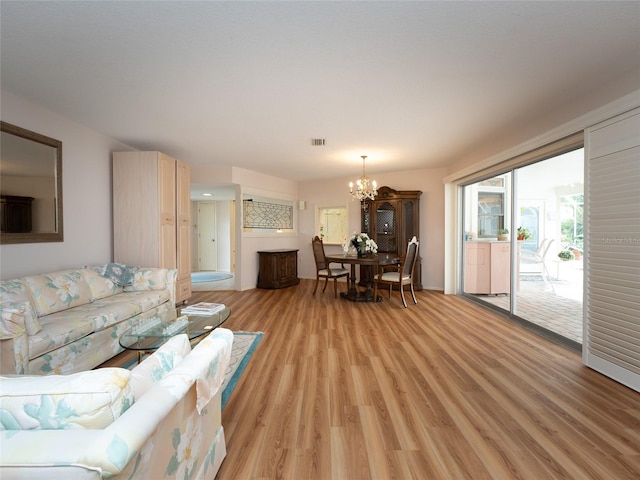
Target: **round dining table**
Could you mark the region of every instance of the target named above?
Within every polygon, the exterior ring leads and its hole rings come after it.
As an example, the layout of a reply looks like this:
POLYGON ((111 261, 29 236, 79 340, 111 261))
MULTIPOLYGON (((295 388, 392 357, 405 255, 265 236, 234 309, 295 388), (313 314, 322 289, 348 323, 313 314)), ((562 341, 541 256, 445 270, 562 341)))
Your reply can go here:
POLYGON ((341 297, 347 300, 357 302, 381 302, 382 298, 380 295, 374 300, 372 286, 373 276, 377 272, 378 266, 398 265, 402 260, 395 254, 390 254, 380 253, 367 255, 360 257, 356 255, 346 255, 342 254, 336 255, 325 255, 325 259, 327 263, 333 263, 350 264, 351 268, 350 281, 349 287, 347 292, 341 292, 341 297), (367 270, 372 273, 366 278, 362 279, 366 285, 365 291, 358 290, 357 286, 356 271, 356 265, 367 265, 373 267, 367 270))

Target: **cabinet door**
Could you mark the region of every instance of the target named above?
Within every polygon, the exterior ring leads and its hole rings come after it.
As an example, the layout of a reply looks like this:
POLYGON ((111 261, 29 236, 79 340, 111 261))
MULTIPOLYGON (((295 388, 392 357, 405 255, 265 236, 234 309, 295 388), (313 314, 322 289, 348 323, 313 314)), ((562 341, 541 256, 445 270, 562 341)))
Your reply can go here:
POLYGON ((281 255, 280 261, 281 271, 281 275, 280 280, 291 280, 297 278, 297 256, 296 252, 288 252, 281 255))
POLYGON ((278 255, 266 252, 259 252, 259 273, 257 286, 260 288, 279 288, 279 284, 281 277, 281 273, 279 270, 279 260, 278 255))
POLYGON ((419 215, 418 200, 403 200, 402 205, 402 231, 405 237, 401 239, 402 249, 402 254, 406 253, 407 243, 415 236, 420 239, 419 224, 419 215))
POLYGON ((178 275, 176 299, 179 303, 189 298, 191 294, 191 276, 190 234, 191 228, 190 187, 190 169, 188 165, 181 161, 176 161, 176 193, 177 197, 176 201, 177 221, 177 263, 178 275))
POLYGON ((158 153, 158 203, 160 207, 160 249, 159 254, 160 262, 160 266, 166 268, 176 268, 177 264, 176 251, 176 214, 175 210, 176 200, 176 187, 175 160, 161 153, 158 153))
POLYGON ((510 242, 491 242, 491 294, 510 293, 510 242))
POLYGON ((397 202, 383 202, 379 204, 374 204, 375 211, 373 213, 374 222, 375 229, 373 233, 374 240, 378 246, 378 251, 382 253, 393 253, 398 254, 398 225, 397 202))
POLYGON ((464 284, 464 290, 466 293, 479 294, 487 294, 491 292, 491 251, 489 243, 466 242, 465 245, 465 261, 464 284))
POLYGON ((153 267, 161 267, 162 256, 160 252, 160 237, 162 229, 160 226, 161 208, 159 204, 160 192, 160 166, 157 152, 113 152, 113 222, 114 244, 114 261, 126 264, 153 267))

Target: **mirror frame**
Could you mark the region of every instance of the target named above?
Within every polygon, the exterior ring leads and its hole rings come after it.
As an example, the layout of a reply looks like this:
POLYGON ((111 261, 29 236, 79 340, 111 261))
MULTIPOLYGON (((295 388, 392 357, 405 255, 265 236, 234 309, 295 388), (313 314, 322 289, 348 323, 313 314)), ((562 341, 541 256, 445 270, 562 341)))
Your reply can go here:
POLYGON ((56 232, 30 233, 0 233, 0 244, 46 243, 47 242, 64 242, 63 229, 63 202, 62 179, 62 142, 60 141, 17 126, 8 123, 0 120, 0 132, 11 134, 25 139, 52 147, 56 149, 56 163, 55 167, 56 181, 56 232))

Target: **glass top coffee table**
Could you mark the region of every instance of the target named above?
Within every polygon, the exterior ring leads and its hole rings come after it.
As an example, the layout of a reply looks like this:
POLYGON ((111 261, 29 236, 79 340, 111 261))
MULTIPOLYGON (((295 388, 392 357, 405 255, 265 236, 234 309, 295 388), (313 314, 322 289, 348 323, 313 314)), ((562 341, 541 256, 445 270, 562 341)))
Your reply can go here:
POLYGON ((226 306, 223 310, 209 315, 182 315, 175 320, 165 320, 157 318, 153 321, 148 321, 142 326, 130 330, 120 337, 119 344, 126 350, 137 351, 139 364, 143 354, 153 352, 163 345, 168 339, 179 334, 186 334, 190 342, 193 343, 224 323, 229 318, 231 311, 226 306))

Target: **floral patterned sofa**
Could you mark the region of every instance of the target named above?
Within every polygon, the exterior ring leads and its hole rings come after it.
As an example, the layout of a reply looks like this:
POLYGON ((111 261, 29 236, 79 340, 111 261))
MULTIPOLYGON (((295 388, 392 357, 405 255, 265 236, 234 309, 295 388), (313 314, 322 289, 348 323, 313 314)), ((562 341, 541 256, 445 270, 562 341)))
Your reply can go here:
POLYGON ((99 365, 122 351, 118 341, 125 331, 154 316, 175 317, 175 288, 177 271, 173 269, 132 267, 116 264, 103 265, 36 275, 0 282, 0 373, 43 375, 48 374, 64 374, 89 370, 99 365))
POLYGON ((192 349, 185 334, 175 336, 131 371, 121 368, 104 368, 68 375, 1 377, 3 385, 0 398, 0 478, 7 480, 22 478, 85 479, 213 479, 226 455, 224 432, 221 422, 221 388, 230 359, 233 337, 231 330, 217 328, 192 349))

